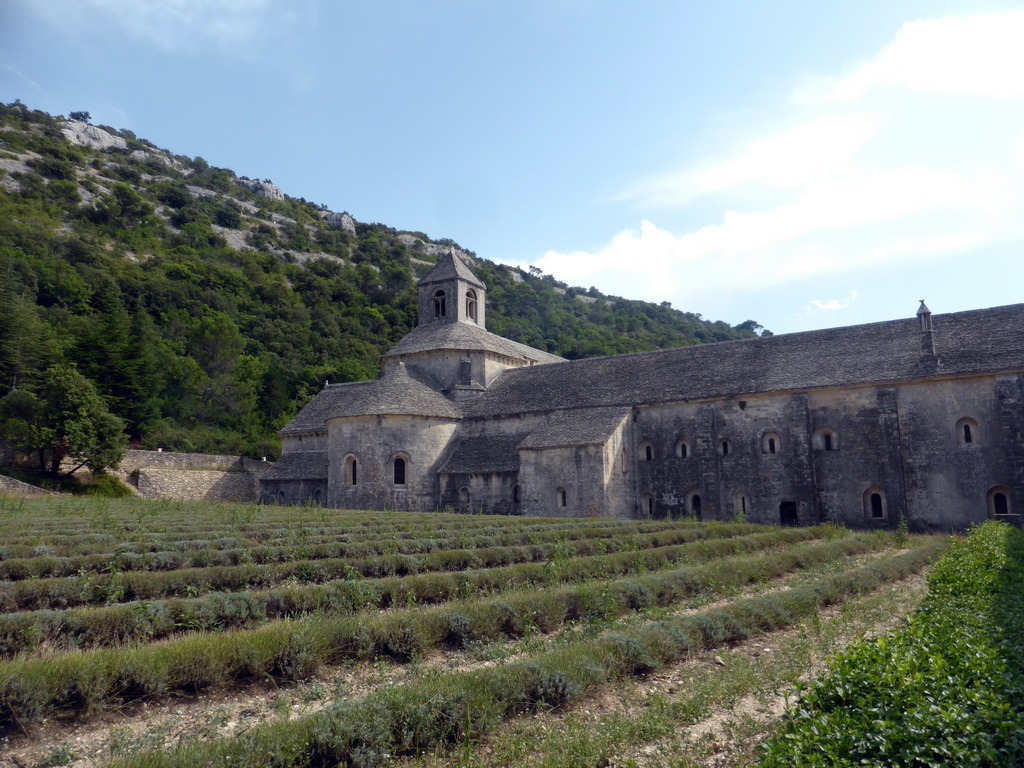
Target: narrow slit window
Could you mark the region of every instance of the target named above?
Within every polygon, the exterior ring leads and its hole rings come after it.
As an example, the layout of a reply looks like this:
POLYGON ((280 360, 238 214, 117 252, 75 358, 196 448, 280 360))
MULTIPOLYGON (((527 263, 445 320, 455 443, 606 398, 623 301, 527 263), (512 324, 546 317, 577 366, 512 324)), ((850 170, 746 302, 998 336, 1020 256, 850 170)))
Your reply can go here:
POLYGON ((406 460, 402 457, 396 457, 394 461, 394 485, 406 485, 406 460))
POLYGON ((824 445, 824 451, 833 451, 832 435, 828 433, 823 435, 824 445))

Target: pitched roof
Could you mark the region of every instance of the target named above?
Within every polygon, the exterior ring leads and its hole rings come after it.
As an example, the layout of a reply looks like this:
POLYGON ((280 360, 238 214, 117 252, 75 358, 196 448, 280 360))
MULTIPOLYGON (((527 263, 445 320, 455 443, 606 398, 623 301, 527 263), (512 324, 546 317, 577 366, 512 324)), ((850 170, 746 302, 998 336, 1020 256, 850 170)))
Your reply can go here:
POLYGON ((562 362, 564 358, 510 340, 489 332, 477 325, 466 322, 435 322, 416 327, 384 355, 385 358, 444 349, 467 350, 483 350, 517 359, 531 360, 540 363, 562 362))
POLYGON ((671 402, 756 393, 855 385, 1024 369, 1024 304, 1009 306, 932 316, 936 359, 922 356, 918 318, 913 318, 800 333, 526 367, 506 371, 482 396, 465 404, 467 418, 533 412, 671 402))
POLYGON ((260 482, 268 480, 287 480, 320 479, 326 480, 328 476, 328 460, 326 451, 297 451, 284 453, 278 461, 260 477, 260 482))
POLYGON ((503 435, 493 435, 461 438, 457 441, 452 451, 437 472, 447 474, 467 474, 509 471, 519 471, 519 457, 516 447, 523 438, 522 434, 503 435))
POLYGON ((427 416, 456 419, 461 416, 460 406, 436 391, 441 388, 420 370, 400 362, 395 369, 383 377, 369 381, 328 385, 279 432, 283 435, 326 430, 326 419, 346 416, 395 415, 427 416))
POLYGON ((474 274, 460 257, 456 256, 452 249, 439 257, 435 265, 417 282, 419 286, 448 281, 457 278, 483 289, 487 288, 482 281, 474 274))
POLYGON ((543 425, 530 432, 526 438, 517 447, 535 449, 579 445, 602 444, 608 439, 630 411, 629 407, 619 406, 617 407, 580 409, 556 412, 544 421, 543 425))

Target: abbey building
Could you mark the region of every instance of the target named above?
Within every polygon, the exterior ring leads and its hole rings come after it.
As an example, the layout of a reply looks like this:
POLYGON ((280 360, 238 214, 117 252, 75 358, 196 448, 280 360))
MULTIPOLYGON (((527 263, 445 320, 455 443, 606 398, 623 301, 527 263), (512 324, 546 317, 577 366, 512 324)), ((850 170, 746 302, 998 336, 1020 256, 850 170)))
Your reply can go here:
POLYGON ((1024 491, 1024 304, 933 316, 922 302, 916 317, 865 325, 574 361, 569 361, 486 332, 486 287, 460 258, 450 252, 419 281, 419 325, 383 356, 377 380, 326 386, 282 431, 283 457, 261 478, 261 499, 269 503, 314 503, 352 509, 459 510, 522 514, 640 518, 695 516, 704 520, 743 517, 758 523, 807 524, 831 520, 856 528, 895 526, 902 515, 916 529, 958 529, 991 516, 1017 521, 1024 491))

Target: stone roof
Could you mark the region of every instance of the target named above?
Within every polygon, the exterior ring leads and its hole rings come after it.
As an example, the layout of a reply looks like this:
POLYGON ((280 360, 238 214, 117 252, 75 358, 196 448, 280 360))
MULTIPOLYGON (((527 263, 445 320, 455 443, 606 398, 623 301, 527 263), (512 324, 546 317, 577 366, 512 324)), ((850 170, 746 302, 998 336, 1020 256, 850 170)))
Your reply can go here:
POLYGON ((608 408, 590 408, 556 412, 538 428, 532 431, 517 447, 536 449, 578 445, 603 444, 619 426, 630 411, 630 407, 620 406, 608 408))
POLYGON ((469 268, 462 259, 455 255, 452 249, 440 256, 435 264, 416 284, 420 286, 441 282, 445 282, 454 279, 460 279, 482 289, 486 289, 484 284, 469 268))
POLYGON ((459 405, 438 392, 439 385, 414 366, 399 363, 393 371, 376 380, 328 385, 281 430, 281 435, 325 431, 327 419, 348 416, 393 415, 425 416, 456 419, 462 415, 459 405))
POLYGON ((444 349, 463 350, 483 350, 517 359, 531 360, 540 363, 562 362, 564 358, 509 340, 487 331, 476 324, 461 321, 430 323, 416 327, 384 355, 385 358, 444 349))
POLYGON ((514 369, 505 372, 482 396, 465 404, 466 417, 482 417, 557 410, 662 403, 759 393, 878 383, 1024 369, 1024 304, 932 316, 936 358, 923 357, 917 317, 877 323, 623 355, 587 359, 514 369))
POLYGON ((509 471, 519 471, 519 458, 517 446, 523 438, 523 434, 493 435, 460 438, 438 472, 446 474, 467 474, 509 471))
POLYGON ((283 454, 279 460, 260 477, 260 481, 271 480, 294 480, 317 479, 326 480, 328 476, 328 460, 326 451, 294 451, 283 454))

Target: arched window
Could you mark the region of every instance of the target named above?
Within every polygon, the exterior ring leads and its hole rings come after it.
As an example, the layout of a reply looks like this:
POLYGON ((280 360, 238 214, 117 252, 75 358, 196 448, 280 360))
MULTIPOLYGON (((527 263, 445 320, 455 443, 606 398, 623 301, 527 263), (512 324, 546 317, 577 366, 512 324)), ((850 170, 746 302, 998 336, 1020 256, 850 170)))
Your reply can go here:
POLYGON ((459 488, 459 492, 458 496, 459 500, 459 504, 465 507, 469 505, 470 501, 470 490, 468 486, 463 486, 459 488))
POLYGON ((441 318, 446 316, 446 295, 444 290, 437 290, 433 295, 434 312, 435 318, 441 318))
POLYGON ((685 459, 689 457, 689 447, 688 442, 684 439, 680 439, 676 444, 675 449, 676 457, 685 459))
POLYGON ((358 484, 358 462, 355 456, 350 455, 345 458, 345 484, 348 486, 353 487, 358 484))
POLYGON ((1012 513, 1008 488, 1004 486, 997 486, 990 489, 986 495, 989 518, 1008 515, 1012 513))
POLYGON ((762 452, 765 454, 775 454, 781 451, 781 438, 777 433, 771 432, 766 432, 762 437, 762 452))
POLYGON ((876 520, 883 520, 887 518, 887 504, 885 491, 879 487, 870 487, 863 493, 863 500, 864 514, 867 519, 876 520))
POLYGON ((313 502, 316 506, 320 506, 322 502, 322 491, 320 488, 316 488, 313 495, 313 502))
POLYGON ((512 498, 513 504, 519 505, 521 501, 521 492, 519 484, 513 486, 512 491, 512 498))
POLYGON ((654 497, 650 494, 644 494, 641 498, 641 512, 648 517, 653 517, 654 511, 654 497))
POLYGON ((284 505, 286 498, 285 492, 283 489, 278 491, 277 497, 278 503, 284 505))
POLYGON ((645 441, 640 444, 640 459, 644 461, 652 461, 654 457, 653 445, 649 441, 645 441))
POLYGON ((834 428, 828 427, 823 427, 816 430, 812 435, 811 441, 813 449, 817 451, 836 451, 839 447, 839 438, 838 433, 834 428))
POLYGON ((720 441, 720 452, 721 456, 725 457, 729 456, 730 452, 730 444, 728 440, 724 439, 720 441))
POLYGON ((741 491, 735 495, 734 504, 734 514, 745 517, 749 514, 750 508, 748 495, 744 492, 741 491))
POLYGON ((978 424, 973 418, 965 417, 958 420, 956 424, 957 439, 959 443, 966 445, 978 443, 979 439, 978 424))
POLYGON ((400 456, 394 459, 393 468, 393 474, 394 484, 397 486, 401 486, 406 484, 406 459, 400 456))
POLYGON ((556 504, 558 508, 565 508, 567 505, 567 496, 565 488, 559 488, 556 493, 556 504))
POLYGON ((687 513, 699 519, 700 519, 702 510, 702 502, 701 497, 698 491, 691 491, 686 498, 686 509, 687 513))
POLYGON ((474 322, 477 322, 477 300, 475 292, 471 289, 466 292, 466 317, 474 322))

